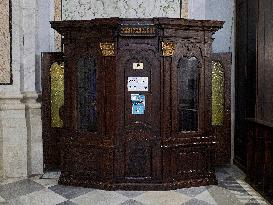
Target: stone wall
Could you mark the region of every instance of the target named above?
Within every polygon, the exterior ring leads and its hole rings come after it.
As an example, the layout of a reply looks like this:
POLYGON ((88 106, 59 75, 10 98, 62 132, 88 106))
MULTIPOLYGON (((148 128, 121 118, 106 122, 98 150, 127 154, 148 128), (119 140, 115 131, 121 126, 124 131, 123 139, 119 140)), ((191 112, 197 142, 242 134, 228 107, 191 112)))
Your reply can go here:
MULTIPOLYGON (((180 0, 76 0, 78 1, 63 0, 62 5, 62 20, 84 20, 96 18, 118 17, 131 18, 167 17, 179 18, 181 11, 180 0)), ((234 1, 220 0, 182 0, 182 16, 193 19, 221 20, 225 21, 224 27, 214 35, 215 39, 213 45, 213 52, 231 52, 234 44, 233 36, 233 31, 234 27, 233 23, 234 15, 234 1)))
MULTIPOLYGON (((11 25, 12 29, 11 34, 11 47, 0 38, 1 50, 3 45, 7 45, 5 51, 11 50, 12 58, 4 53, 8 63, 4 64, 7 70, 12 70, 13 82, 9 85, 0 85, 0 177, 21 177, 34 174, 39 174, 43 172, 42 128, 41 127, 41 105, 36 100, 41 89, 40 70, 40 51, 51 51, 52 44, 50 41, 54 42, 51 32, 49 22, 52 10, 50 1, 38 0, 12 0, 10 5, 11 9, 5 10, 8 0, 0 1, 1 13, 0 19, 1 37, 5 36, 7 31, 9 31, 9 24, 3 21, 11 17, 11 25)), ((1 55, 3 56, 2 50, 1 55)))
POLYGON ((180 17, 180 0, 78 0, 74 1, 68 0, 63 0, 62 5, 62 20, 83 20, 97 18, 117 17, 130 18, 137 18, 160 17, 180 17))
POLYGON ((215 39, 213 45, 213 51, 217 53, 222 52, 232 52, 234 45, 234 39, 233 35, 234 29, 234 18, 235 5, 234 1, 220 0, 206 0, 205 8, 206 12, 205 15, 205 19, 220 20, 225 21, 225 23, 223 27, 220 31, 216 32, 214 36, 215 39))

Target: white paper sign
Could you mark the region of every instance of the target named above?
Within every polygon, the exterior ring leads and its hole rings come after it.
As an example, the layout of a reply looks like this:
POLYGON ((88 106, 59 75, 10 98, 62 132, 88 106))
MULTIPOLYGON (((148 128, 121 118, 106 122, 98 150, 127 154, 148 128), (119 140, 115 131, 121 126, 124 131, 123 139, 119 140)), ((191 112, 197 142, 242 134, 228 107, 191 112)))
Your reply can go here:
POLYGON ((128 91, 148 91, 148 77, 128 77, 128 81, 127 85, 128 91))
POLYGON ((144 67, 143 68, 143 63, 133 63, 133 69, 143 69, 144 67))

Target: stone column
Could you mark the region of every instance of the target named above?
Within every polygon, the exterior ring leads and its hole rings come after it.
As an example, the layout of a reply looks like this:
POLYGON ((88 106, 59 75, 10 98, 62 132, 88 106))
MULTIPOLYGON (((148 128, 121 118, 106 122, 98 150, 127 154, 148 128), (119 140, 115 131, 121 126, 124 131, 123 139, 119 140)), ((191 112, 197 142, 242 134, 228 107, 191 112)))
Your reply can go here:
POLYGON ((21 80, 20 76, 21 66, 21 46, 23 43, 23 36, 21 32, 21 20, 22 22, 21 13, 21 2, 18 0, 12 0, 12 37, 11 41, 12 43, 11 47, 12 59, 10 59, 12 71, 13 81, 11 85, 0 85, 0 177, 22 177, 27 176, 27 133, 25 115, 25 105, 21 101, 23 96, 22 95, 20 89, 21 80))
MULTIPOLYGON (((40 72, 40 51, 47 52, 53 50, 54 34, 50 27, 49 21, 52 20, 54 11, 53 0, 43 1, 45 0, 12 0, 12 43, 11 50, 12 55, 11 64, 13 80, 12 85, 0 85, 0 177, 22 177, 34 174, 39 174, 43 172, 42 130, 41 125, 41 105, 36 100, 38 95, 36 91, 41 92, 40 72)), ((5 15, 9 15, 7 11, 5 15)))
POLYGON ((24 43, 21 49, 23 58, 21 62, 21 89, 23 96, 23 102, 25 105, 27 133, 27 171, 28 175, 39 174, 43 174, 43 148, 42 133, 41 110, 41 104, 37 102, 38 95, 41 91, 41 64, 40 66, 41 58, 41 52, 45 52, 52 51, 53 47, 54 37, 53 39, 54 34, 50 28, 50 22, 54 8, 50 5, 54 4, 54 0, 50 0, 46 1, 42 0, 23 0, 22 9, 22 29, 24 37, 24 43))
POLYGON ((27 134, 25 116, 25 105, 21 103, 22 95, 18 94, 12 94, 0 93, 0 155, 1 157, 0 162, 2 170, 0 173, 4 178, 13 177, 22 177, 27 176, 27 134))
POLYGON ((27 131, 27 171, 28 175, 39 174, 43 173, 43 161, 42 140, 41 109, 41 105, 36 101, 38 97, 35 84, 36 82, 36 59, 35 55, 36 51, 37 38, 36 32, 38 31, 36 23, 37 19, 37 14, 39 11, 36 0, 23 0, 22 11, 22 29, 24 37, 24 42, 21 48, 23 58, 21 64, 21 89, 23 96, 23 101, 22 101, 25 105, 25 116, 27 131))
POLYGON ((38 96, 36 92, 26 92, 24 93, 23 102, 25 105, 25 115, 26 119, 27 135, 27 171, 28 175, 39 174, 43 173, 43 155, 42 136, 42 132, 41 111, 41 107, 40 103, 37 103, 37 100, 38 96))

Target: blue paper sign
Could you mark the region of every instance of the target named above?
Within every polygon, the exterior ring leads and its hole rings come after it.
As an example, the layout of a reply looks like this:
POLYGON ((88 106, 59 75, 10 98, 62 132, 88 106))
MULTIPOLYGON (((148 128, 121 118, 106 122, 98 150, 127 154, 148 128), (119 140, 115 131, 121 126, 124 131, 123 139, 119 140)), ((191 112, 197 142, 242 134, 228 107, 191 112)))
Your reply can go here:
POLYGON ((139 115, 144 114, 145 108, 145 95, 137 94, 131 94, 131 98, 132 110, 132 114, 137 115, 139 115))

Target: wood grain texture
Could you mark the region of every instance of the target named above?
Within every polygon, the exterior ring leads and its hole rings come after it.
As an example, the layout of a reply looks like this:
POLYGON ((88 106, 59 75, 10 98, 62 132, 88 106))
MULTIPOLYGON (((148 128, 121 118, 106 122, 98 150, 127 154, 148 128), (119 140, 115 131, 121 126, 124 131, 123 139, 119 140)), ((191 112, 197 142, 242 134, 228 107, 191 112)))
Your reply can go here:
POLYGON ((109 19, 98 19, 87 21, 73 21, 51 22, 53 28, 64 36, 65 72, 65 127, 62 137, 62 158, 60 184, 101 188, 111 190, 119 189, 136 190, 165 190, 183 187, 217 184, 214 172, 215 150, 216 139, 212 132, 211 119, 211 54, 212 34, 222 27, 223 22, 215 21, 200 21, 180 19, 157 18, 151 19, 127 19, 111 18, 109 19), (198 131, 190 132, 179 132, 178 127, 177 107, 178 103, 178 87, 177 83, 178 71, 178 63, 182 57, 196 57, 198 61, 199 79, 198 131), (77 125, 78 112, 76 108, 77 90, 77 82, 76 78, 77 62, 80 57, 91 57, 96 59, 97 65, 97 98, 98 132, 82 131, 77 125), (157 29, 156 35, 126 36, 119 35, 120 25, 135 25, 139 24, 152 25, 157 29), (149 77, 149 91, 127 92, 127 80, 128 76, 139 77, 149 77), (143 115, 131 115, 131 93, 145 94, 146 108, 143 115), (115 43, 115 56, 102 56, 99 45, 103 42, 115 43), (162 56, 161 43, 172 41, 176 46, 173 56, 162 56), (144 70, 133 70, 133 63, 144 63, 144 70))
MULTIPOLYGON (((261 80, 262 76, 257 73, 256 66, 258 64, 263 67, 262 65, 264 52, 261 48, 262 44, 259 42, 263 41, 263 35, 259 36, 259 34, 264 27, 263 22, 257 24, 258 16, 258 4, 262 1, 250 0, 240 0, 236 2, 236 52, 235 61, 236 65, 235 74, 235 125, 234 148, 234 161, 241 169, 246 170, 246 151, 245 118, 251 118, 255 117, 256 98, 258 102, 262 96, 256 94, 256 80, 262 82, 261 80)), ((260 6, 261 11, 264 9, 260 6)), ((257 107, 257 109, 263 109, 257 107)), ((258 18, 262 18, 262 16, 258 18)))
POLYGON ((273 137, 272 139, 273 133, 273 124, 262 120, 254 119, 248 118, 250 119, 246 119, 247 131, 247 175, 247 180, 250 184, 253 187, 266 198, 269 202, 273 203, 273 137))
POLYGON ((236 71, 235 75, 236 87, 236 104, 235 111, 236 115, 235 122, 235 163, 245 170, 250 184, 260 193, 272 203, 273 201, 272 173, 273 169, 272 126, 273 113, 272 100, 272 82, 273 77, 272 72, 272 20, 272 0, 263 0, 259 1, 251 0, 241 0, 236 2, 236 27, 237 31, 236 42, 236 71))

